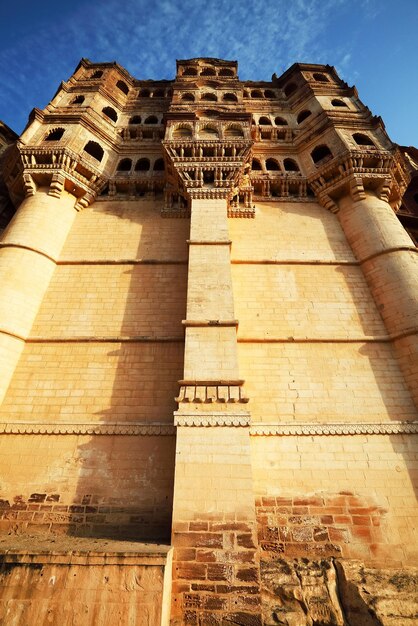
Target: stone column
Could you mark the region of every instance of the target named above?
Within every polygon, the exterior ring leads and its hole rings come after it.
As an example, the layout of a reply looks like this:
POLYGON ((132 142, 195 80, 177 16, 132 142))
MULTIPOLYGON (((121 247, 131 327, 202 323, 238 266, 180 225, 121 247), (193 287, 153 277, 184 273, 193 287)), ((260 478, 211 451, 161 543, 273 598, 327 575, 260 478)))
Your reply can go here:
POLYGON ((33 195, 24 199, 17 212, 0 240, 0 273, 2 277, 0 288, 0 403, 4 397, 19 358, 47 288, 61 250, 76 214, 74 207, 76 199, 64 190, 59 199, 48 194, 48 189, 41 188, 33 195))
POLYGON ((378 198, 372 191, 366 191, 361 199, 353 199, 348 195, 338 201, 339 209, 338 215, 346 236, 356 256, 360 262, 375 301, 385 323, 388 333, 392 337, 399 361, 407 383, 418 408, 418 252, 411 239, 398 220, 391 207, 385 200, 378 198))
POLYGON ((249 416, 243 391, 243 381, 239 379, 233 299, 230 265, 230 243, 228 235, 226 200, 192 199, 185 352, 184 380, 180 382, 179 409, 176 413, 177 439, 173 515, 173 543, 174 547, 172 623, 177 625, 220 623, 227 615, 232 623, 261 624, 259 601, 259 573, 256 564, 256 535, 249 434, 249 416))

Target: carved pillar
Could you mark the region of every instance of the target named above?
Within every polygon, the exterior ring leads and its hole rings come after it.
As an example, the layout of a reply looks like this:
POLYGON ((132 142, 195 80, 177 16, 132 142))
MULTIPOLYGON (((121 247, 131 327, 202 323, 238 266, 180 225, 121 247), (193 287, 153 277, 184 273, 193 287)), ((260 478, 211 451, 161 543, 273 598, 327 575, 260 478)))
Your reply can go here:
POLYGON ((372 192, 366 190, 360 198, 346 196, 338 201, 339 211, 338 215, 347 238, 360 263, 388 332, 392 336, 399 361, 407 383, 418 408, 418 251, 411 239, 400 223, 388 202, 384 199, 380 199, 372 192))
POLYGON ((42 188, 37 191, 33 188, 33 195, 28 195, 23 201, 0 241, 0 273, 2 277, 0 289, 0 402, 2 401, 40 305, 54 270, 56 262, 76 214, 74 206, 76 199, 63 190, 58 198, 48 194, 49 188, 42 188))
POLYGON ((249 434, 249 416, 238 370, 236 335, 230 265, 230 246, 227 221, 227 199, 193 199, 191 205, 191 220, 184 375, 181 385, 178 410, 175 415, 177 430, 176 464, 173 511, 173 543, 174 547, 172 624, 213 624, 215 618, 233 623, 261 625, 259 601, 259 572, 256 563, 256 535, 249 434))

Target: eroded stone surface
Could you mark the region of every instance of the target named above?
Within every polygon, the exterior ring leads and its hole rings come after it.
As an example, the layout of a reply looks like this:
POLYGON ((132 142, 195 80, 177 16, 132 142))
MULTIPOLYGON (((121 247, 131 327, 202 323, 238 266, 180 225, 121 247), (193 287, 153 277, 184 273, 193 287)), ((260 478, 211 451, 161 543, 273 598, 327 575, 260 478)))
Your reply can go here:
POLYGON ((325 559, 318 561, 311 561, 307 559, 297 559, 291 560, 280 559, 261 563, 263 622, 266 626, 280 625, 285 626, 411 626, 418 623, 418 572, 415 568, 393 569, 388 570, 369 568, 359 561, 349 561, 334 559, 325 559))

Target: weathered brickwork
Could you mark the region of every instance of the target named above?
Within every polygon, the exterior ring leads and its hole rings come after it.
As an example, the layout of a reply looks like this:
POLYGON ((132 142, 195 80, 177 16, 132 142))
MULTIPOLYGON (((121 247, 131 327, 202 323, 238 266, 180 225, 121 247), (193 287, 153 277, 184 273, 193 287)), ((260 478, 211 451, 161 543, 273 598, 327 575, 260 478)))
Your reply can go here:
POLYGON ((213 59, 179 60, 173 81, 138 81, 116 63, 94 64, 84 59, 43 111, 35 109, 22 136, 8 147, 0 166, 0 204, 6 188, 16 212, 0 241, 0 599, 0 619, 14 624, 73 623, 82 626, 124 624, 135 626, 297 626, 411 626, 417 614, 412 598, 417 552, 418 313, 417 249, 398 219, 406 210, 411 229, 417 218, 410 205, 418 164, 416 150, 393 145, 381 123, 330 66, 296 64, 272 81, 240 82, 236 62, 213 59), (396 589, 405 607, 392 601, 396 589))

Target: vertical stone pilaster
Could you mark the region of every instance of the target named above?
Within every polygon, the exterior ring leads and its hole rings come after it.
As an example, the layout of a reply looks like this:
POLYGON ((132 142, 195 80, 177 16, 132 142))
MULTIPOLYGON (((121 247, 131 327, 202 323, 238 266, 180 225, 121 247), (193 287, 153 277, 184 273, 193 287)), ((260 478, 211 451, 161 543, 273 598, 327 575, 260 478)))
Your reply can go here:
POLYGON ((74 207, 75 198, 64 191, 59 199, 48 195, 48 189, 41 189, 24 199, 13 219, 4 233, 0 242, 0 274, 2 278, 0 290, 0 403, 4 396, 44 295, 55 268, 55 264, 76 214, 74 207))
POLYGON ((259 569, 256 560, 256 532, 249 435, 249 419, 243 387, 243 381, 239 379, 233 299, 230 265, 230 243, 228 235, 226 199, 208 200, 192 200, 188 286, 184 379, 181 383, 178 410, 176 414, 177 438, 173 517, 173 543, 174 547, 172 624, 193 625, 222 624, 224 617, 237 624, 260 625, 259 569))
POLYGON ((385 200, 380 199, 370 192, 366 192, 364 198, 356 200, 346 196, 339 201, 339 218, 347 238, 360 263, 388 332, 393 339, 400 365, 412 395, 418 408, 418 253, 411 239, 398 220, 391 207, 385 200))

